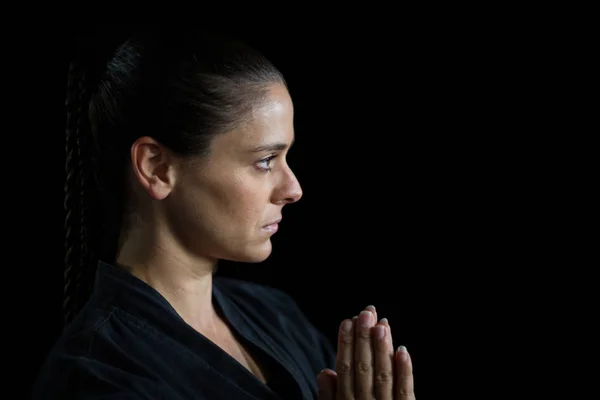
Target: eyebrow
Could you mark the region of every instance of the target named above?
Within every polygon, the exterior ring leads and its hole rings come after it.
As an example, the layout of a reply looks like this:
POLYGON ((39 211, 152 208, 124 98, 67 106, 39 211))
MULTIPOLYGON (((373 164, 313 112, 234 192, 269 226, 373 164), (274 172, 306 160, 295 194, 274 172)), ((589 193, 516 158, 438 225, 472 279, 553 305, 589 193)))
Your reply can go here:
MULTIPOLYGON (((282 151, 288 148, 288 144, 281 142, 277 142, 273 143, 265 144, 254 147, 250 149, 250 152, 254 153, 270 151, 282 151)), ((290 148, 294 145, 295 137, 292 141, 289 146, 290 148)))

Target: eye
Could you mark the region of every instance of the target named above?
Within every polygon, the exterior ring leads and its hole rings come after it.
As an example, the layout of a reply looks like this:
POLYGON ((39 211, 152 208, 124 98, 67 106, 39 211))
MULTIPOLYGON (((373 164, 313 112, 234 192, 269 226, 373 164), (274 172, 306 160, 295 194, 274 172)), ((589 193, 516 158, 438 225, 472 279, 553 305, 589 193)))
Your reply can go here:
POLYGON ((272 155, 263 159, 258 162, 258 168, 261 170, 266 172, 271 171, 271 162, 275 157, 276 159, 276 155, 272 155))

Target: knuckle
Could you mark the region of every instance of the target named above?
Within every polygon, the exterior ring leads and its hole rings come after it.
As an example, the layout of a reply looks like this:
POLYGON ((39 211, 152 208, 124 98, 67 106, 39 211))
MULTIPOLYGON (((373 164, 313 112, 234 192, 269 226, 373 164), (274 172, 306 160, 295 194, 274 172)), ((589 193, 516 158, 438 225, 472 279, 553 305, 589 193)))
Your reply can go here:
POLYGON ((357 340, 363 342, 370 342, 371 339, 370 332, 368 331, 359 330, 357 333, 357 340))
POLYGON ((378 371, 375 377, 376 382, 383 383, 387 383, 392 382, 394 377, 392 371, 378 371))
POLYGON ((352 344, 353 340, 353 338, 351 334, 342 334, 340 337, 340 339, 341 343, 346 344, 352 344))
POLYGON ((352 364, 349 362, 342 361, 337 363, 337 374, 348 375, 352 370, 352 364))
POLYGON ((372 364, 368 362, 364 361, 359 361, 358 363, 357 361, 355 368, 357 373, 361 374, 361 375, 370 373, 372 370, 372 364))
POLYGON ((412 397, 414 394, 412 389, 404 387, 401 387, 399 390, 401 396, 409 398, 413 398, 412 397))

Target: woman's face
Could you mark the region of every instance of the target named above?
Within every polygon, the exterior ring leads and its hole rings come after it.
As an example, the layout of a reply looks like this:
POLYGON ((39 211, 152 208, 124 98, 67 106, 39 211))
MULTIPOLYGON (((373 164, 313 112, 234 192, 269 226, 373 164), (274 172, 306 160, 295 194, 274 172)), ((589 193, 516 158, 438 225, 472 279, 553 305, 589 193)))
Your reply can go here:
POLYGON ((282 85, 273 85, 270 89, 270 100, 253 111, 253 119, 236 130, 216 136, 211 145, 210 155, 194 166, 185 166, 180 172, 172 191, 166 199, 172 229, 187 248, 198 255, 213 258, 249 262, 261 262, 271 254, 271 239, 282 216, 282 208, 287 204, 298 201, 303 194, 298 181, 286 161, 286 155, 294 139, 293 116, 293 105, 287 90, 282 85))

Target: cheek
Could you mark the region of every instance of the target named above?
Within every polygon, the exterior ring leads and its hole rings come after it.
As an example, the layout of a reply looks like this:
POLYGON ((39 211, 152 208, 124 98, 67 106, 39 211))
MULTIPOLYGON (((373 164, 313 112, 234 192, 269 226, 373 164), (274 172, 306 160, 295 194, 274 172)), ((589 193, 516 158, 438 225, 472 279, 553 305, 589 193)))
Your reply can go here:
POLYGON ((257 180, 253 177, 241 176, 235 176, 225 184, 221 183, 218 187, 217 195, 221 210, 221 215, 227 219, 230 226, 236 225, 240 225, 254 226, 263 222, 264 217, 264 212, 269 200, 269 188, 264 180, 257 180))
POLYGON ((238 188, 238 195, 232 199, 231 205, 237 220, 247 225, 253 226, 262 222, 264 218, 264 212, 268 200, 268 196, 265 196, 265 192, 256 187, 249 187, 246 183, 246 185, 238 188))

